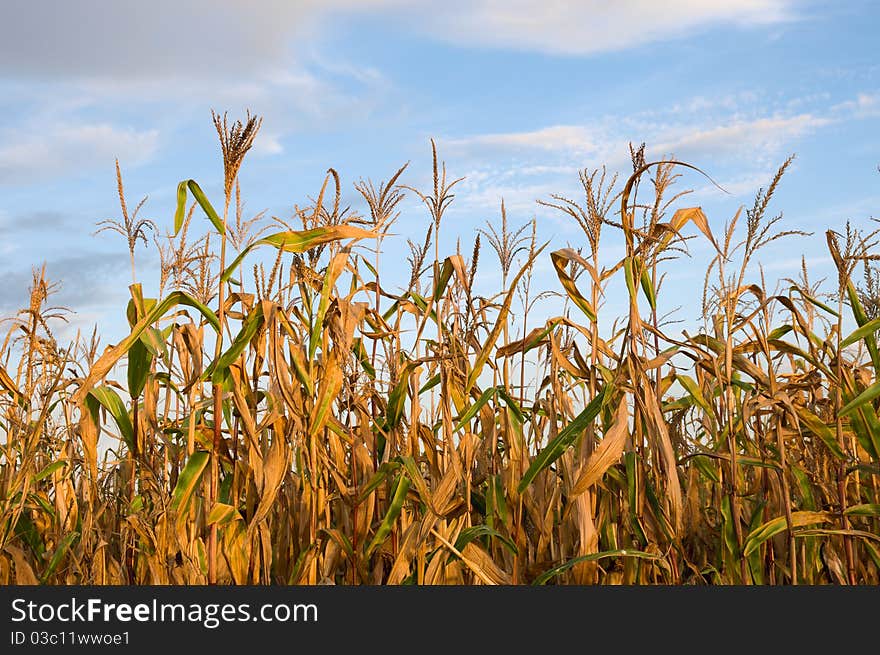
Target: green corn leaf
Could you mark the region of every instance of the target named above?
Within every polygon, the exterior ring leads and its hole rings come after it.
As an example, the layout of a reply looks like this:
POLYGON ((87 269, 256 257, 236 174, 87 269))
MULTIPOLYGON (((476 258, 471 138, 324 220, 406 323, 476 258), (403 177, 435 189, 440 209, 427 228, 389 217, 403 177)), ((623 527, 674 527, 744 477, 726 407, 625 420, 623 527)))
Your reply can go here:
POLYGON ((840 416, 845 416, 866 404, 872 401, 880 395, 880 381, 878 381, 869 386, 857 396, 842 407, 840 411, 840 416))
POLYGON ((453 264, 450 257, 447 257, 443 262, 440 272, 439 279, 435 281, 435 286, 433 296, 433 300, 435 303, 439 301, 443 294, 454 271, 453 264))
POLYGON ((375 549, 379 547, 385 540, 391 532, 394 524, 402 509, 410 484, 409 479, 402 474, 398 479, 396 486, 395 492, 390 505, 381 523, 374 536, 365 549, 365 556, 369 557, 375 549))
POLYGON ((853 344, 866 337, 875 333, 880 327, 880 316, 870 321, 859 327, 841 342, 841 347, 846 347, 853 344))
POLYGON ((850 414, 850 425, 859 443, 873 460, 877 458, 877 453, 880 452, 880 423, 871 404, 866 403, 850 414))
POLYGON ((812 483, 804 470, 796 466, 791 465, 790 469, 802 499, 801 505, 805 510, 815 511, 817 507, 813 492, 812 483))
POLYGON ((699 407, 705 411, 707 415, 712 416, 713 414, 712 408, 705 398, 700 388, 692 377, 682 374, 676 374, 676 379, 688 393, 699 407))
POLYGON ((497 389, 498 396, 503 400, 507 407, 513 414, 519 424, 523 424, 525 421, 525 417, 521 408, 517 402, 512 398, 502 386, 498 386, 497 389))
POLYGON ((544 572, 533 581, 531 585, 538 586, 544 585, 553 578, 567 571, 580 563, 594 561, 607 558, 629 557, 646 560, 658 560, 662 559, 660 555, 634 550, 619 549, 600 552, 576 557, 559 566, 544 572))
POLYGON ((358 497, 358 503, 362 502, 392 474, 396 472, 400 467, 400 463, 393 460, 388 462, 383 463, 379 467, 358 497))
MULTIPOLYGON (((455 548, 460 552, 465 548, 467 544, 479 538, 487 536, 497 538, 514 556, 518 552, 515 544, 510 538, 503 535, 494 529, 486 525, 477 525, 469 527, 463 529, 455 543, 455 548)), ((454 553, 450 557, 451 560, 456 557, 454 553)))
POLYGON ((790 293, 798 292, 806 301, 828 313, 835 317, 838 317, 838 312, 820 301, 811 295, 804 292, 798 287, 792 286, 789 290, 790 293))
POLYGON ((106 385, 101 387, 93 389, 89 394, 94 398, 104 407, 114 420, 118 428, 123 439, 130 450, 135 451, 133 426, 128 412, 124 403, 115 390, 106 385))
POLYGON ((542 470, 548 467, 565 452, 568 447, 573 443, 599 414, 607 396, 609 396, 611 387, 607 385, 571 423, 562 430, 539 454, 532 462, 518 485, 518 490, 521 494, 542 470))
POLYGON ((374 368, 371 363, 369 356, 364 345, 361 336, 353 339, 352 344, 352 348, 362 368, 369 378, 375 380, 376 373, 374 368))
POLYGON ((632 257, 626 257, 624 260, 624 265, 625 281, 630 298, 636 298, 636 291, 633 270, 634 262, 632 257))
POLYGON ((457 432, 463 428, 479 411, 490 400, 497 394, 499 388, 492 387, 483 391, 483 392, 477 401, 467 410, 453 429, 454 432, 457 432))
POLYGON ((37 482, 49 477, 56 471, 68 465, 67 460, 58 460, 44 467, 39 473, 34 476, 34 482, 37 482))
MULTIPOLYGON (((848 280, 846 289, 849 302, 855 319, 860 328, 865 327, 869 322, 866 314, 859 298, 858 292, 852 281, 848 280)), ((875 372, 880 372, 880 350, 878 350, 877 343, 873 331, 862 337, 870 355, 873 367, 875 372)))
POLYGON ((405 407, 405 403, 408 396, 407 392, 410 374, 415 366, 415 364, 411 362, 406 364, 400 373, 400 379, 388 396, 386 412, 386 420, 385 429, 389 430, 397 426, 403 418, 405 407))
POLYGON ((239 332, 228 349, 214 362, 208 366, 203 374, 202 379, 210 379, 214 382, 219 383, 229 367, 236 362, 244 350, 251 342, 258 331, 265 321, 262 303, 259 303, 243 323, 239 332))
POLYGON ((279 232, 260 239, 243 250, 221 275, 221 281, 227 281, 247 254, 257 247, 264 245, 269 245, 286 252, 301 253, 324 244, 344 239, 352 239, 373 238, 377 236, 376 232, 354 227, 350 225, 342 224, 343 225, 327 226, 301 231, 289 231, 279 232))
POLYGON ((791 325, 787 324, 774 329, 767 336, 768 341, 781 339, 782 337, 793 329, 791 325))
POLYGON ((733 559, 739 557, 735 527, 732 516, 731 500, 729 496, 725 495, 721 500, 722 529, 721 532, 722 541, 724 548, 725 559, 733 559))
POLYGON ((629 505, 632 512, 637 508, 638 474, 637 466, 638 462, 636 453, 631 451, 623 454, 623 456, 626 474, 627 490, 629 505))
POLYGON ((217 502, 206 519, 206 525, 211 525, 215 523, 221 526, 236 520, 242 520, 241 516, 234 506, 217 502))
POLYGON ((583 311, 590 321, 594 322, 598 321, 595 309, 585 297, 579 291, 574 280, 567 272, 566 267, 569 261, 574 260, 580 262, 584 261, 576 253, 568 249, 557 251, 551 253, 551 260, 555 269, 557 276, 570 299, 583 311))
POLYGON ((436 374, 426 381, 426 382, 419 391, 420 395, 439 385, 440 381, 441 381, 440 374, 436 374))
POLYGON ((696 456, 692 458, 693 463, 706 479, 716 483, 720 481, 717 469, 710 460, 709 458, 701 456, 696 456))
POLYGON ((185 206, 187 197, 187 181, 186 180, 179 182, 177 189, 177 198, 176 209, 174 217, 174 231, 173 235, 176 237, 182 226, 184 219, 186 210, 185 206))
MULTIPOLYGON (((745 541, 743 555, 747 557, 769 539, 787 529, 786 516, 781 516, 764 523, 754 530, 750 532, 745 541)), ((792 528, 808 525, 827 522, 831 520, 826 512, 799 511, 791 513, 792 528)))
POLYGON ((225 227, 222 220, 213 207, 200 187, 193 179, 187 180, 187 187, 197 202, 199 204, 214 227, 221 236, 225 233, 225 227))
POLYGON ((815 435, 820 438, 834 455, 840 459, 844 459, 845 455, 840 446, 833 430, 829 427, 817 416, 805 407, 801 405, 797 405, 795 409, 799 420, 815 435))
POLYGON ((182 291, 175 291, 151 310, 141 319, 136 324, 129 335, 115 346, 107 349, 93 365, 89 373, 73 396, 73 400, 78 404, 82 403, 95 385, 100 380, 109 372, 119 359, 127 353, 148 327, 162 318, 171 308, 181 304, 190 306, 198 310, 218 333, 220 328, 218 319, 209 308, 182 291))
POLYGON ((172 496, 171 508, 177 511, 182 516, 188 507, 193 494, 210 460, 210 452, 200 449, 192 454, 180 474, 172 496))
POLYGON ((47 581, 59 566, 65 554, 73 542, 81 536, 79 532, 74 531, 65 535, 59 543, 52 556, 47 567, 40 580, 41 584, 46 584, 47 581))
POLYGON ((640 280, 642 288, 652 310, 656 310, 656 293, 650 276, 647 267, 642 266, 641 271, 640 280))
POLYGON ((138 340, 133 344, 128 353, 128 361, 127 376, 128 388, 131 398, 138 398, 143 390, 150 373, 152 359, 152 355, 142 341, 138 340))

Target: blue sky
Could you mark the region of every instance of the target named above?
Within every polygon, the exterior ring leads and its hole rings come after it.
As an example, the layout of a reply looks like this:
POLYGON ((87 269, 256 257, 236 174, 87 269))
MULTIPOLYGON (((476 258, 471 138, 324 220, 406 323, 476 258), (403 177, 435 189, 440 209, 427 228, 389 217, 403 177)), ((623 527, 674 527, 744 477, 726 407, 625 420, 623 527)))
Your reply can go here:
MULTIPOLYGON (((25 303, 31 267, 46 262, 49 277, 63 281, 54 302, 75 309, 64 335, 99 324, 99 331, 111 341, 121 334, 129 273, 124 242, 110 233, 93 236, 96 221, 119 217, 113 158, 120 160, 130 205, 148 195, 142 215, 170 228, 177 182, 192 177, 220 204, 222 165, 209 110, 228 110, 234 119, 249 109, 264 117, 262 130, 240 174, 246 212, 285 217, 317 193, 328 166, 340 171, 347 201, 363 211, 352 185, 361 178, 384 179, 409 160, 404 183, 423 188, 429 180, 431 136, 453 177, 465 176, 442 231, 441 250, 451 255, 458 236, 469 253, 477 227, 498 219, 502 196, 515 226, 536 217, 539 238, 552 239, 553 247, 584 244, 576 225, 535 202, 556 193, 578 198, 578 170, 604 165, 624 176, 630 171, 628 143, 646 142, 649 159, 671 154, 702 168, 731 193, 724 194, 696 174, 684 173, 678 188, 695 190, 680 206, 701 205, 717 232, 741 204, 747 206, 788 154, 798 155, 770 209, 785 212, 782 227, 815 232, 813 236, 779 242, 761 256, 769 279, 796 274, 803 254, 816 278, 830 275, 823 231, 841 228, 848 218, 865 227, 880 210, 880 57, 875 43, 880 7, 871 1, 695 0, 596 2, 481 0, 446 2, 443 10, 424 0, 189 1, 59 3, 5 0, 0 35, 0 316, 8 316, 25 303)), ((670 265, 667 296, 686 322, 695 318, 709 250, 699 245, 691 258, 670 265)), ((429 220, 415 198, 408 198, 387 247, 384 275, 405 283, 405 239, 421 240, 429 220)), ((153 246, 137 251, 139 275, 147 289, 155 289, 157 256, 153 246)), ((547 255, 538 267, 536 288, 559 289, 547 255)), ((610 230, 603 248, 609 265, 620 252, 619 239, 610 230)), ((493 289, 498 276, 485 249, 482 284, 493 289)), ((612 295, 606 300, 610 312, 623 303, 612 295)))

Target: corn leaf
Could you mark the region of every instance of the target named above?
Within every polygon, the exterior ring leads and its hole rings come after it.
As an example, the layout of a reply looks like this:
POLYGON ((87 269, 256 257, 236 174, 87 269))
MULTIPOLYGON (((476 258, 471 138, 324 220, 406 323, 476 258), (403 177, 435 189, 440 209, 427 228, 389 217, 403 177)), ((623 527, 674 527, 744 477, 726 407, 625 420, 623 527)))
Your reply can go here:
POLYGON ((375 549, 379 547, 386 539, 391 532, 394 524, 402 509, 408 491, 410 486, 410 480, 402 474, 398 479, 393 497, 390 505, 381 523, 374 536, 365 549, 365 554, 368 558, 375 549))
MULTIPOLYGON (((764 523, 754 530, 750 532, 745 541, 742 554, 747 557, 769 539, 787 529, 786 516, 781 516, 764 523)), ((792 528, 800 527, 813 524, 829 522, 830 518, 827 513, 810 511, 798 511, 791 514, 791 524, 792 528)))
POLYGON ((599 414, 607 396, 610 395, 610 386, 606 386, 571 423, 562 430, 539 454, 532 462, 519 483, 518 488, 519 494, 523 492, 539 473, 548 467, 565 452, 599 414))
POLYGON ((91 390, 90 395, 101 404, 113 418, 119 430, 122 437, 129 449, 133 451, 135 448, 133 439, 134 435, 132 422, 124 403, 117 393, 107 385, 91 390))
POLYGON ((188 507, 193 494, 210 460, 210 452, 201 450, 193 452, 180 474, 176 485, 172 493, 172 497, 171 508, 182 515, 188 507))
POLYGON ((545 584, 550 580, 579 564, 585 562, 597 561, 606 558, 629 557, 646 560, 660 560, 662 556, 637 550, 632 550, 618 549, 588 554, 574 558, 559 566, 549 570, 538 576, 531 584, 535 586, 540 586, 545 584))
POLYGON ((287 231, 279 232, 257 240, 243 250, 221 275, 221 281, 226 282, 234 272, 246 255, 256 248, 263 245, 269 245, 286 252, 301 253, 324 244, 345 239, 376 238, 376 232, 355 227, 351 225, 341 224, 343 225, 327 226, 301 231, 287 231))

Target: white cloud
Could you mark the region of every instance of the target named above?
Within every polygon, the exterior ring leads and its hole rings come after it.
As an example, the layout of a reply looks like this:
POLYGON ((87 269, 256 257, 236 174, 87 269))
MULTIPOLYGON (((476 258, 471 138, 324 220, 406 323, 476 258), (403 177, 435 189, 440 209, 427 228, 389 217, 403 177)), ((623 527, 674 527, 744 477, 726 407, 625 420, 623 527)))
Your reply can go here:
POLYGON ((289 60, 291 43, 297 34, 312 32, 319 14, 329 10, 352 9, 362 10, 387 4, 384 0, 266 0, 244 2, 237 0, 152 0, 148 4, 137 0, 84 0, 50 4, 28 0, 4 0, 4 19, 0 25, 0 74, 11 77, 52 76, 121 79, 161 79, 172 77, 187 80, 206 78, 233 80, 243 74, 270 69, 289 60))
MULTIPOLYGON (((771 103, 750 92, 742 92, 714 102, 700 97, 686 98, 671 107, 628 116, 603 116, 581 125, 558 125, 516 132, 490 133, 440 140, 442 151, 451 150, 459 162, 469 167, 463 195, 468 205, 489 210, 497 207, 500 197, 504 197, 509 208, 531 215, 536 211, 535 199, 547 199, 552 192, 576 199, 583 193, 577 181, 577 170, 604 165, 626 177, 631 171, 629 143, 647 142, 648 159, 671 156, 704 168, 710 162, 709 174, 733 197, 750 196, 770 179, 783 158, 795 151, 803 138, 832 124, 860 118, 877 109, 879 96, 863 92, 853 100, 830 107, 817 101, 771 103)), ((720 192, 713 184, 697 187, 693 198, 716 197, 720 192)))
POLYGON ((427 0, 153 0, 147 4, 136 0, 85 0, 50 4, 28 0, 6 0, 0 30, 0 76, 16 78, 43 77, 73 77, 123 80, 176 78, 184 81, 205 78, 233 81, 238 77, 289 66, 297 56, 292 47, 300 35, 305 42, 316 32, 351 14, 378 14, 410 31, 425 33, 439 40, 480 47, 498 47, 571 55, 580 55, 619 50, 678 37, 721 24, 762 25, 791 20, 796 16, 794 0, 631 0, 609 4, 606 0, 452 0, 443 5, 427 0))
POLYGON ((486 183, 476 183, 463 187, 461 195, 461 207, 484 209, 492 219, 500 215, 500 205, 503 198, 507 213, 512 218, 516 216, 520 217, 513 222, 522 223, 532 218, 541 209, 536 203, 536 199, 549 199, 551 194, 558 191, 558 185, 553 182, 545 183, 541 182, 531 183, 526 183, 521 180, 507 183, 494 179, 486 183))
MULTIPOLYGON (((773 176, 775 171, 767 169, 761 170, 749 171, 717 180, 719 186, 734 198, 740 198, 746 196, 753 196, 759 188, 766 186, 773 176)), ((714 185, 710 183, 695 189, 688 197, 695 201, 706 199, 717 199, 721 191, 714 185)))
POLYGON ((478 135, 465 138, 447 140, 443 143, 454 151, 477 147, 484 150, 518 151, 527 150, 565 151, 571 153, 583 153, 597 150, 589 128, 584 126, 568 125, 557 125, 530 131, 478 135))
POLYGON ((540 0, 456 0, 445 4, 447 11, 432 14, 424 23, 426 29, 436 38, 466 45, 501 47, 567 55, 587 55, 600 52, 615 51, 689 35, 697 30, 730 23, 747 26, 773 24, 796 19, 794 0, 631 0, 615 2, 604 0, 540 0))
MULTIPOLYGON (((206 110, 206 105, 233 108, 258 107, 266 125, 283 126, 279 132, 263 134, 255 145, 255 154, 271 155, 283 152, 283 138, 290 132, 335 124, 352 116, 367 117, 394 94, 389 80, 369 65, 326 57, 318 46, 322 32, 351 17, 377 14, 399 30, 468 45, 578 54, 620 49, 722 23, 767 23, 791 19, 794 0, 669 0, 664 3, 636 0, 611 5, 593 0, 574 3, 563 0, 453 0, 442 7, 427 0, 155 0, 151 2, 84 0, 73 3, 54 3, 48 13, 44 4, 30 0, 7 0, 0 26, 0 79, 19 96, 20 105, 39 108, 43 121, 11 124, 0 150, 0 184, 19 183, 34 174, 44 177, 76 168, 84 169, 118 155, 131 164, 150 156, 158 144, 155 130, 136 131, 99 123, 118 109, 140 113, 142 123, 170 135, 206 110), (50 127, 71 124, 89 111, 91 125, 76 128, 50 127), (32 85, 34 80, 47 80, 50 84, 32 85), (170 101, 176 111, 164 111, 170 101)), ((528 132, 475 137, 450 144, 453 148, 480 145, 490 154, 497 150, 565 152, 580 159, 605 157, 610 151, 594 133, 579 125, 555 125, 528 132)), ((537 166, 571 166, 569 161, 550 161, 537 166)))
POLYGON ((873 116, 880 110, 880 94, 867 92, 858 93, 855 98, 829 107, 827 94, 791 99, 776 107, 750 91, 711 101, 699 96, 682 101, 664 109, 655 109, 626 116, 599 116, 584 124, 550 126, 516 132, 490 133, 442 139, 443 146, 473 159, 482 151, 517 159, 519 173, 558 173, 583 164, 584 155, 613 167, 627 164, 629 160, 629 143, 647 142, 650 156, 671 155, 682 157, 749 158, 773 156, 793 145, 799 139, 832 124, 873 116), (796 114, 795 107, 803 110, 796 114))
POLYGON ((662 130, 657 136, 656 143, 652 142, 652 150, 657 153, 671 153, 684 158, 698 158, 710 154, 714 156, 734 155, 764 158, 807 133, 829 124, 831 119, 805 114, 787 117, 766 117, 749 120, 733 120, 716 126, 700 127, 681 125, 662 130))
POLYGON ((61 125, 57 124, 20 134, 21 130, 6 135, 5 144, 0 149, 0 185, 19 184, 41 180, 54 174, 88 170, 106 165, 117 157, 132 166, 150 159, 158 147, 158 130, 141 131, 105 124, 61 125))
POLYGON ((874 117, 880 115, 880 93, 859 93, 855 100, 847 101, 834 106, 833 110, 851 115, 856 118, 865 118, 874 117))
MULTIPOLYGON (((127 295, 125 285, 117 285, 118 279, 123 279, 127 270, 128 254, 91 251, 49 259, 46 263, 46 275, 48 280, 58 283, 55 294, 51 296, 47 304, 51 306, 63 306, 78 309, 104 307, 116 303, 127 295)), ((17 268, 13 270, 0 270, 0 308, 4 313, 25 306, 32 281, 32 271, 17 268)))
POLYGON ((269 155, 275 155, 283 153, 284 149, 277 135, 266 132, 260 132, 253 144, 252 151, 254 154, 266 156, 269 155))

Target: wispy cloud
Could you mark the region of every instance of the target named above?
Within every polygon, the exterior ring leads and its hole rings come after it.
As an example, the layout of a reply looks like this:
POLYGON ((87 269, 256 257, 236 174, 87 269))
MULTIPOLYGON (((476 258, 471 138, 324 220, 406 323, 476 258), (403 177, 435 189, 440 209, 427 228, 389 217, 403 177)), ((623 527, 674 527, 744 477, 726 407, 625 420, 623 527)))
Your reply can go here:
POLYGON ((453 0, 441 6, 429 0, 266 0, 245 3, 238 0, 153 0, 150 4, 93 0, 47 5, 29 0, 6 0, 0 31, 0 75, 11 77, 72 77, 116 79, 228 79, 288 66, 296 55, 291 46, 298 35, 310 35, 340 15, 384 11, 385 17, 440 40, 481 47, 495 47, 573 55, 619 50, 692 34, 696 30, 724 24, 767 25, 791 20, 798 15, 796 0, 715 0, 707 3, 690 0, 632 0, 610 4, 602 0, 544 0, 538 9, 531 0, 453 0), (223 35, 204 39, 202 35, 223 35))
POLYGON ((833 110, 859 118, 867 118, 880 116, 880 93, 861 93, 853 100, 849 100, 834 106, 833 110))
POLYGON ((106 164, 117 157, 132 165, 146 161, 154 154, 158 146, 159 134, 157 130, 139 130, 102 123, 98 124, 40 126, 24 133, 8 131, 4 139, 5 145, 0 146, 0 185, 24 184, 42 180, 55 174, 87 171, 106 164))
POLYGON ((716 181, 718 186, 708 183, 695 189, 688 197, 694 201, 701 201, 708 198, 718 198, 719 186, 734 198, 741 198, 745 196, 753 196, 759 188, 766 187, 776 171, 769 169, 757 169, 726 176, 716 181))
MULTIPOLYGON (((695 31, 729 24, 745 26, 770 25, 795 20, 799 15, 797 2, 793 0, 720 0, 696 2, 692 0, 632 0, 610 3, 604 0, 543 0, 539 10, 528 0, 455 0, 445 4, 447 10, 431 15, 431 20, 422 22, 426 30, 436 38, 456 43, 484 47, 498 47, 565 55, 586 55, 603 52, 624 50, 652 43, 692 35, 695 31)), ((417 3, 421 8, 430 3, 417 3)))
MULTIPOLYGON (((701 120, 692 115, 676 121, 670 114, 665 122, 644 122, 637 116, 629 119, 625 130, 648 142, 653 153, 674 153, 678 156, 701 155, 710 152, 714 155, 740 153, 748 157, 775 151, 784 144, 830 123, 834 119, 807 113, 789 116, 769 116, 750 119, 740 118, 735 115, 715 121, 701 120)), ((476 135, 468 137, 447 139, 443 142, 454 151, 471 153, 489 150, 511 154, 546 151, 571 159, 578 159, 588 154, 619 158, 630 139, 625 138, 619 125, 622 121, 609 118, 600 118, 590 125, 553 126, 530 131, 476 135)))
MULTIPOLYGON (((49 260, 46 265, 46 274, 48 279, 59 283, 57 293, 50 297, 48 304, 54 306, 64 306, 76 309, 106 307, 118 302, 125 293, 125 286, 121 287, 117 284, 120 274, 124 274, 127 264, 127 255, 116 253, 104 253, 90 252, 49 260)), ((26 305, 29 287, 32 283, 31 271, 26 269, 0 271, 0 308, 6 314, 26 305)))
POLYGON ((716 126, 697 127, 682 125, 671 126, 660 130, 655 136, 656 142, 651 147, 655 152, 674 153, 679 157, 692 158, 711 154, 715 157, 729 155, 765 158, 805 134, 829 124, 832 119, 806 114, 792 116, 778 116, 744 120, 734 119, 716 126))
MULTIPOLYGON (((373 66, 324 55, 317 46, 320 35, 341 20, 373 13, 408 32, 467 45, 577 55, 628 48, 722 24, 769 24, 793 19, 798 13, 795 0, 720 0, 713 2, 635 0, 610 5, 596 0, 544 0, 537 12, 534 0, 453 0, 442 8, 427 0, 265 0, 248 4, 233 0, 156 0, 149 5, 95 0, 54 4, 48 16, 42 4, 15 0, 7 3, 0 29, 0 78, 8 84, 46 82, 51 88, 35 86, 15 101, 21 106, 46 104, 46 93, 64 97, 53 112, 57 125, 30 134, 26 125, 14 125, 0 150, 0 185, 19 184, 36 172, 43 178, 118 156, 130 165, 149 158, 158 146, 157 125, 164 137, 183 127, 197 112, 202 119, 206 100, 216 107, 258 107, 267 125, 282 126, 260 136, 254 153, 273 156, 283 152, 288 132, 368 116, 379 106, 388 106, 392 82, 373 66), (94 114, 107 116, 124 111, 151 129, 136 130, 94 121, 94 114), (90 114, 93 123, 77 127, 63 127, 76 116, 90 114), (154 111, 165 104, 173 96, 176 108, 173 114, 154 111), (199 38, 201 34, 218 35, 210 39, 199 38)), ((477 137, 474 141, 490 150, 515 148, 565 151, 581 157, 606 154, 596 136, 581 125, 554 125, 523 133, 477 137)))
POLYGON ((586 126, 572 125, 555 125, 531 131, 488 134, 446 140, 444 144, 453 151, 470 149, 477 147, 485 151, 499 150, 506 151, 541 150, 552 151, 561 151, 574 154, 595 151, 597 147, 590 129, 586 126))
MULTIPOLYGON (((691 162, 711 161, 723 187, 734 196, 750 195, 769 179, 782 157, 794 151, 801 140, 835 123, 859 119, 880 108, 880 96, 864 93, 853 100, 829 107, 817 101, 783 102, 779 107, 767 106, 757 94, 746 93, 729 96, 719 101, 708 101, 701 97, 684 100, 665 110, 655 110, 629 116, 600 116, 582 125, 556 125, 518 132, 490 133, 443 139, 440 143, 453 154, 468 162, 472 170, 468 177, 469 202, 482 207, 493 207, 502 194, 512 207, 533 208, 535 199, 545 197, 551 190, 563 193, 579 191, 571 187, 577 169, 605 164, 610 170, 625 173, 630 170, 630 143, 647 142, 649 157, 671 156, 691 162)), ((718 192, 714 187, 696 190, 699 195, 718 192)))
MULTIPOLYGON (((486 211, 487 218, 495 219, 500 213, 500 205, 502 198, 510 216, 517 216, 524 221, 530 219, 537 211, 536 199, 549 199, 551 194, 559 191, 559 184, 555 180, 547 182, 539 181, 507 180, 493 177, 484 182, 474 181, 462 187, 460 207, 472 208, 486 211)), ((569 222, 561 222, 567 226, 569 222)), ((558 218, 553 214, 551 218, 558 218)))
POLYGON ((318 17, 330 10, 365 9, 390 4, 382 0, 265 0, 245 3, 238 0, 153 0, 148 4, 132 2, 105 2, 101 0, 79 0, 74 3, 52 3, 51 7, 27 0, 10 0, 4 3, 4 19, 0 26, 0 75, 12 77, 135 79, 143 80, 176 78, 191 81, 202 79, 229 80, 289 64, 292 57, 291 44, 298 34, 313 32, 318 17))
POLYGON ((9 236, 35 232, 51 233, 68 226, 71 218, 65 213, 52 210, 41 210, 16 214, 14 217, 0 210, 0 234, 7 237, 9 236))
POLYGON ((171 139, 197 119, 204 122, 209 107, 234 109, 256 108, 273 128, 261 134, 253 150, 258 156, 284 153, 284 140, 288 132, 332 125, 355 114, 366 117, 390 84, 377 68, 320 56, 315 47, 319 19, 329 11, 361 11, 392 4, 389 0, 266 0, 248 4, 233 0, 157 0, 148 6, 132 2, 107 3, 97 0, 54 4, 48 13, 44 4, 14 0, 5 4, 0 31, 0 105, 13 109, 0 136, 0 185, 25 183, 34 173, 43 179, 73 171, 87 171, 96 160, 104 164, 118 155, 128 166, 147 160, 160 145, 158 135, 171 139), (119 115, 125 115, 127 125, 119 125, 119 115))

